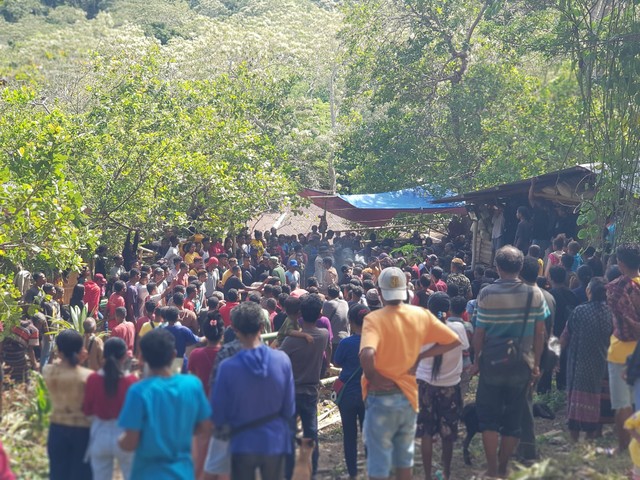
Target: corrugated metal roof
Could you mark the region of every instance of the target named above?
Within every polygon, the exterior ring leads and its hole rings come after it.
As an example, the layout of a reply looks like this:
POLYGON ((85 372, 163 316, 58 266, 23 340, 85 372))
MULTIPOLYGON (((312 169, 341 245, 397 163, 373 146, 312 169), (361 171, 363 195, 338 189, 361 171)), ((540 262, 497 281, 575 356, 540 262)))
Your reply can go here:
POLYGON ((564 181, 570 179, 574 179, 577 185, 584 185, 584 182, 591 180, 596 173, 589 165, 577 165, 572 167, 513 182, 498 185, 485 189, 464 193, 456 196, 434 201, 434 203, 446 203, 460 201, 464 201, 468 203, 473 203, 510 196, 516 194, 527 194, 533 178, 536 178, 536 189, 541 189, 546 187, 555 186, 564 181))

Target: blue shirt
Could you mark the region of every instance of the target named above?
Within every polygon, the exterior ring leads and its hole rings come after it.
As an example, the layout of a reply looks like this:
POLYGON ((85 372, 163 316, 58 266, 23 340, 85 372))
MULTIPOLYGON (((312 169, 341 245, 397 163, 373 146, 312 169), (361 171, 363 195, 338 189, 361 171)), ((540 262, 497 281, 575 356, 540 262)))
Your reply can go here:
POLYGON ((165 327, 175 338, 176 356, 179 358, 184 356, 186 349, 186 347, 195 344, 199 342, 199 338, 188 328, 182 325, 176 324, 172 325, 168 325, 165 327))
POLYGON ((216 426, 228 426, 235 428, 276 413, 281 415, 259 426, 239 432, 230 439, 230 452, 234 454, 251 454, 278 455, 291 453, 291 437, 290 424, 295 412, 294 382, 291 364, 288 356, 283 352, 262 345, 253 349, 244 349, 219 364, 210 401, 213 408, 212 419, 216 426))
POLYGON ((210 407, 205 397, 201 382, 195 375, 176 375, 171 377, 150 377, 137 382, 129 388, 118 423, 121 428, 140 432, 140 442, 135 452, 131 474, 131 478, 138 480, 193 479, 195 475, 191 454, 192 439, 196 425, 210 416, 210 407))
POLYGON ((334 355, 334 362, 342 368, 339 379, 347 384, 343 386, 344 391, 342 398, 349 396, 349 398, 356 397, 362 398, 361 379, 362 371, 359 356, 361 335, 356 334, 343 339, 339 344, 334 355), (359 370, 359 375, 357 372, 353 377, 351 376, 359 370))

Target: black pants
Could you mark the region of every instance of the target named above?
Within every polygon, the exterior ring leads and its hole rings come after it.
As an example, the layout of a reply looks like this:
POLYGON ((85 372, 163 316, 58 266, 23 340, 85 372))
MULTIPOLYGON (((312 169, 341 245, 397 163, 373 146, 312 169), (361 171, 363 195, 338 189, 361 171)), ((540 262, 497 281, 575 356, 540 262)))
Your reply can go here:
MULTIPOLYGON (((310 438, 314 440, 315 444, 314 450, 312 456, 312 473, 315 478, 318 467, 319 452, 318 439, 318 431, 317 410, 318 394, 295 394, 296 411, 296 415, 293 421, 294 423, 292 430, 294 438, 296 430, 295 423, 299 415, 302 424, 303 434, 303 438, 310 438)), ((295 446, 294 439, 292 438, 294 454, 287 456, 286 467, 286 478, 289 479, 292 477, 295 464, 295 446)))
POLYGON ((517 454, 521 460, 535 460, 537 457, 537 452, 534 426, 533 405, 533 388, 528 388, 526 396, 524 400, 525 405, 523 408, 521 420, 521 429, 520 442, 517 449, 517 454))
POLYGON ((358 422, 361 431, 364 419, 365 411, 364 403, 361 396, 357 397, 346 396, 341 399, 339 406, 343 431, 343 441, 345 460, 349 476, 354 477, 358 474, 357 462, 358 444, 358 422))
POLYGON ((281 480, 284 474, 285 460, 285 455, 234 454, 231 457, 231 480, 254 480, 256 477, 256 470, 259 470, 262 480, 281 480))
POLYGON ((89 441, 90 431, 88 427, 71 427, 52 423, 49 429, 47 449, 50 467, 50 480, 92 480, 92 471, 88 462, 83 462, 89 441))
MULTIPOLYGON (((557 390, 562 391, 566 389, 567 367, 567 358, 566 349, 562 350, 562 351, 558 361, 559 370, 555 375, 556 377, 556 386, 557 390)), ((552 383, 554 372, 554 370, 544 370, 538 383, 537 390, 537 394, 545 394, 552 390, 552 383)))

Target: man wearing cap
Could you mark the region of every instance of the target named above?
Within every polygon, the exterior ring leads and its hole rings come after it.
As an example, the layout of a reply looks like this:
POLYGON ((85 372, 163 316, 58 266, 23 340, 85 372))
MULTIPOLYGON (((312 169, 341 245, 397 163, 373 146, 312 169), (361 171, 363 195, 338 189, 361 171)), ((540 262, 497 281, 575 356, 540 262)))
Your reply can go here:
POLYGON ((381 271, 377 284, 386 307, 370 312, 364 319, 360 352, 360 359, 364 374, 362 385, 366 411, 364 423, 364 440, 368 451, 367 470, 371 479, 387 479, 394 468, 397 480, 407 480, 411 478, 414 454, 414 442, 418 404, 418 392, 415 374, 415 367, 420 359, 440 355, 460 345, 459 336, 426 310, 403 303, 407 297, 406 276, 400 268, 390 267, 381 271), (420 354, 421 348, 428 343, 434 346, 420 354))
POLYGON ((216 257, 212 256, 207 262, 206 266, 207 276, 206 280, 204 284, 205 294, 205 298, 209 298, 216 289, 218 283, 220 278, 218 267, 219 262, 216 257))
POLYGON ((295 259, 291 259, 289 262, 288 269, 285 273, 286 282, 289 286, 292 283, 300 284, 300 274, 297 270, 298 266, 298 261, 295 259))
POLYGON ((471 299, 471 295, 472 291, 471 287, 471 283, 468 277, 464 273, 464 269, 466 265, 463 259, 457 257, 452 259, 451 264, 451 272, 447 278, 447 285, 455 285, 458 289, 458 295, 465 297, 467 300, 471 299))
POLYGON ((367 304, 371 311, 374 311, 382 308, 382 305, 378 291, 374 287, 366 292, 365 297, 367 304))
POLYGON ((286 284, 286 280, 284 268, 280 264, 279 260, 277 256, 271 256, 268 262, 271 269, 272 276, 277 277, 280 281, 282 285, 286 284))

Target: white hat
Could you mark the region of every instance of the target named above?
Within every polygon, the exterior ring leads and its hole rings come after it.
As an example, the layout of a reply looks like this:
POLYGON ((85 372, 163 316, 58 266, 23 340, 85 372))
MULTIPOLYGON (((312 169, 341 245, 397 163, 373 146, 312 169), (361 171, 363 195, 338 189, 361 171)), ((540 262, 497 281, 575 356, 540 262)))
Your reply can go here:
POLYGON ((402 301, 406 300, 407 296, 407 286, 405 273, 400 268, 395 267, 384 268, 378 278, 378 285, 381 291, 383 299, 387 301, 401 300, 402 301))

